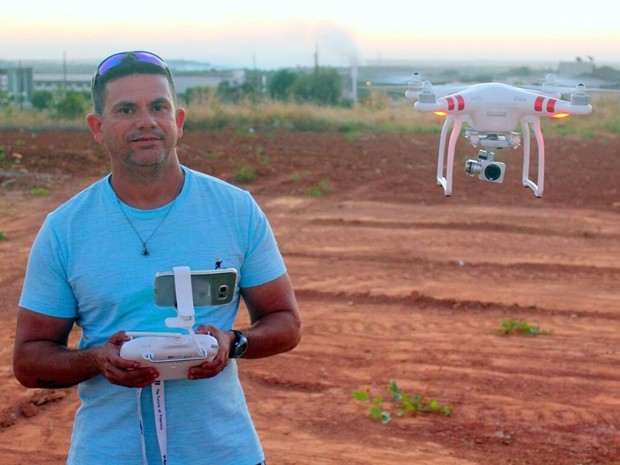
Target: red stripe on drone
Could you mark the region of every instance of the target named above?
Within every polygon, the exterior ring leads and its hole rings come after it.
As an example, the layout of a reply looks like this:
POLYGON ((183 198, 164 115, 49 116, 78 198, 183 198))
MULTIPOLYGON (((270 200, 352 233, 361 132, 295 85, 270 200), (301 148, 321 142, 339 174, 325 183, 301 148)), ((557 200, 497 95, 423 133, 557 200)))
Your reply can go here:
POLYGON ((555 109, 555 105, 557 101, 554 99, 549 99, 547 103, 547 112, 550 113, 554 113, 555 109))
POLYGON ((543 107, 543 103, 545 99, 544 97, 540 96, 538 96, 535 101, 535 111, 539 112, 542 111, 543 107))
POLYGON ((455 106, 455 103, 453 98, 451 97, 446 97, 446 100, 448 104, 448 110, 450 111, 454 110, 455 106))
POLYGON ((455 96, 451 96, 445 97, 446 100, 448 104, 448 110, 450 111, 455 110, 456 107, 459 111, 460 111, 464 110, 465 104, 463 97, 461 95, 457 95, 455 96))
POLYGON ((460 95, 456 95, 455 97, 458 103, 458 110, 460 111, 464 110, 465 103, 463 97, 460 95))

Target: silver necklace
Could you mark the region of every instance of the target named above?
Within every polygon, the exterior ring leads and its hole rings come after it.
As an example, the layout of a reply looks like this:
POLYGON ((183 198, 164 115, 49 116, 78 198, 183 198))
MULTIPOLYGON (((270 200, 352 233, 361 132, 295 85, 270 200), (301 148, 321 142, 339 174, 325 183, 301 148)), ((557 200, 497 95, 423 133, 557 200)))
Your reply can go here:
POLYGON ((184 177, 175 197, 170 204, 164 216, 157 226, 146 239, 143 239, 141 235, 125 211, 123 207, 121 199, 118 196, 112 185, 110 179, 110 185, 111 185, 116 197, 117 203, 121 212, 132 229, 136 235, 139 239, 142 245, 142 250, 141 254, 144 256, 149 256, 150 254, 147 244, 160 228, 170 213, 183 187, 184 183, 184 177))

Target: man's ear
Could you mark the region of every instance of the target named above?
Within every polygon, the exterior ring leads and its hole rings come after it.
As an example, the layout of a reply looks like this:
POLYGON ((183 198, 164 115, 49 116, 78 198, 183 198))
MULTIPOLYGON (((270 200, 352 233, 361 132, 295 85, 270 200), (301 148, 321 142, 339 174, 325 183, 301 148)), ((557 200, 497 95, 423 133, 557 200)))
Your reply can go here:
POLYGON ((102 121, 101 116, 95 113, 91 113, 87 115, 86 120, 94 139, 98 143, 103 143, 104 138, 103 140, 102 121))
POLYGON ((177 108, 175 113, 176 123, 179 138, 182 137, 183 133, 184 123, 186 116, 186 112, 184 108, 180 107, 178 108, 177 108))

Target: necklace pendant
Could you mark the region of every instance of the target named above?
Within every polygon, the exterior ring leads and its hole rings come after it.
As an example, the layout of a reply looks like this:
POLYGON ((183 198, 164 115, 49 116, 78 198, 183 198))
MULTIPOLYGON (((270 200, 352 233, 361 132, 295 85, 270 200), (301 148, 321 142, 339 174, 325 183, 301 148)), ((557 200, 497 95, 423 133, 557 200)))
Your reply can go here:
POLYGON ((145 256, 151 255, 150 254, 145 244, 144 243, 143 248, 142 255, 145 256))

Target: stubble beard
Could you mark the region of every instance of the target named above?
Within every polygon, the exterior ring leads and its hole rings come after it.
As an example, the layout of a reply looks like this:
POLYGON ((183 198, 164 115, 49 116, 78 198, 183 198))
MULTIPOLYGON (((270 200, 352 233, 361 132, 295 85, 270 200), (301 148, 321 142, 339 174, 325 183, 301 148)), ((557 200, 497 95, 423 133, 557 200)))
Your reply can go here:
POLYGON ((131 148, 131 143, 128 143, 129 148, 125 155, 120 158, 120 167, 125 173, 136 180, 144 182, 159 178, 165 171, 169 161, 175 150, 176 143, 170 146, 166 143, 168 139, 164 136, 155 144, 160 146, 141 150, 135 150, 131 148))

